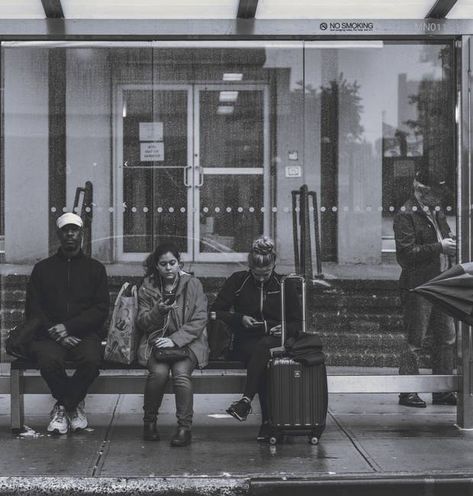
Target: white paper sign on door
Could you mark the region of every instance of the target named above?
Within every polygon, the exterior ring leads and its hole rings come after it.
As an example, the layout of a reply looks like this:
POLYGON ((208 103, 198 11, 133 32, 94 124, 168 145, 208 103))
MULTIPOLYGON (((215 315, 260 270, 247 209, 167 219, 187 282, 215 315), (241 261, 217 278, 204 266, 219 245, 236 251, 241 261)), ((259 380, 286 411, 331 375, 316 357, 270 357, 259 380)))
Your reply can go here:
POLYGON ((140 144, 140 162, 153 161, 164 161, 164 144, 161 142, 145 142, 140 144))
POLYGON ((139 141, 163 141, 163 122, 139 122, 139 141))

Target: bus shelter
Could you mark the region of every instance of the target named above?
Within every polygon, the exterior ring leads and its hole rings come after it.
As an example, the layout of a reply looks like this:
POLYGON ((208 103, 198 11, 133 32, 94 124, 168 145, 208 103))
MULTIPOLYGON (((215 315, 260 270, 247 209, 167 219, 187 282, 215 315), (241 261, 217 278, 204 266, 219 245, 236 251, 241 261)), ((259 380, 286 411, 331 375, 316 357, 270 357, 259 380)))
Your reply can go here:
POLYGON ((459 325, 457 336, 457 376, 387 376, 381 379, 369 374, 369 366, 395 367, 402 332, 397 299, 398 265, 396 261, 392 220, 409 195, 415 171, 420 167, 445 173, 449 191, 443 208, 458 242, 458 262, 472 260, 472 146, 471 83, 473 8, 466 0, 421 0, 391 3, 367 1, 335 2, 250 0, 130 2, 67 0, 11 0, 0 4, 0 50, 2 67, 0 229, 3 335, 22 315, 15 295, 24 295, 24 282, 34 263, 56 250, 55 219, 64 211, 80 208, 81 191, 88 195, 84 211, 91 221, 87 242, 93 256, 104 262, 111 277, 141 276, 143 259, 164 239, 176 242, 189 269, 199 276, 225 277, 245 262, 250 242, 261 233, 274 237, 282 269, 294 271, 293 214, 292 192, 306 184, 316 200, 311 208, 319 213, 320 259, 326 280, 340 281, 346 298, 328 297, 330 311, 318 307, 312 318, 321 328, 335 326, 326 333, 329 363, 367 368, 363 377, 347 376, 338 387, 349 392, 449 389, 459 391, 458 426, 473 428, 472 342, 471 327, 459 325))

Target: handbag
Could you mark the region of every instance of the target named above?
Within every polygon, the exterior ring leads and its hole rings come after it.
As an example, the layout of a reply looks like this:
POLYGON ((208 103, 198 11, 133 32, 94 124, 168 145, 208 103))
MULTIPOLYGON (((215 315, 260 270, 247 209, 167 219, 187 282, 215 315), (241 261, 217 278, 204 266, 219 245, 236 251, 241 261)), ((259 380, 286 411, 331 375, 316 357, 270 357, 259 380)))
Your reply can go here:
POLYGON ((161 348, 153 348, 153 355, 156 360, 160 362, 166 362, 164 363, 172 364, 176 362, 190 357, 190 351, 188 347, 184 346, 185 347, 161 348))
POLYGON ((129 365, 135 361, 137 345, 139 340, 138 329, 135 323, 135 319, 138 311, 138 303, 137 290, 136 286, 132 286, 126 281, 122 286, 116 298, 108 332, 104 355, 105 360, 129 365))
POLYGON ((147 347, 146 358, 147 360, 151 353, 156 360, 157 361, 171 364, 184 359, 190 357, 190 351, 188 346, 167 348, 156 348, 151 343, 157 339, 165 336, 169 325, 170 311, 166 317, 165 325, 161 328, 152 332, 148 337, 146 343, 147 347))
POLYGON ((5 349, 8 354, 21 359, 29 359, 28 350, 28 345, 34 338, 37 333, 43 329, 42 319, 38 318, 31 318, 33 319, 26 320, 9 331, 9 333, 5 343, 5 349))

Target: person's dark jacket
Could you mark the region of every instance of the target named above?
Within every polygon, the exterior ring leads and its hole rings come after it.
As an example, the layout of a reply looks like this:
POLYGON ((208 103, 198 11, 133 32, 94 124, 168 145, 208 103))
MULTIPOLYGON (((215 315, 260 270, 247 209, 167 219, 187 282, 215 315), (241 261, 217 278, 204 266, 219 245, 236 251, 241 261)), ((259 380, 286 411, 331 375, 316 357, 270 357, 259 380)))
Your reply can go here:
POLYGON ((60 249, 56 254, 39 262, 34 267, 27 288, 26 306, 25 311, 27 319, 36 317, 41 319, 45 331, 52 326, 58 324, 64 324, 69 335, 80 337, 88 334, 95 333, 101 336, 103 332, 103 326, 107 318, 109 310, 109 295, 107 277, 104 265, 96 260, 88 257, 81 252, 76 257, 67 258, 60 249))
MULTIPOLYGON (((401 266, 400 289, 412 289, 440 274, 440 256, 443 252, 441 244, 438 240, 436 230, 417 200, 413 197, 406 202, 401 210, 395 215, 393 228, 395 236, 397 261, 401 266)), ((439 211, 435 214, 443 238, 453 236, 450 229, 443 211, 439 211)))
MULTIPOLYGON (((223 286, 211 308, 216 314, 216 318, 222 320, 228 324, 236 335, 263 335, 268 333, 271 328, 281 323, 281 280, 282 276, 273 271, 271 278, 262 285, 256 281, 250 271, 240 271, 232 274, 225 282, 223 286), (242 319, 245 314, 265 323, 259 327, 245 328, 242 323, 242 319)), ((299 298, 293 281, 288 280, 285 287, 287 333, 292 336, 302 329, 302 312, 299 298)))

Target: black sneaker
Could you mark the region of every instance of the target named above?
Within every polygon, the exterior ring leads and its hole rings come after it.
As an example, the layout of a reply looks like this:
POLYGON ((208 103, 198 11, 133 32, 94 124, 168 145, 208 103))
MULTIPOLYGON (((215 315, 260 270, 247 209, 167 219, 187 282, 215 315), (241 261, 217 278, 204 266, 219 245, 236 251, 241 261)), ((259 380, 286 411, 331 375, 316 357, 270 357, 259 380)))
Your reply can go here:
POLYGON ((426 406, 426 402, 419 397, 417 393, 401 393, 399 396, 399 404, 405 406, 419 408, 425 408, 426 406))
POLYGON ((266 421, 261 424, 257 437, 257 441, 259 442, 263 442, 268 441, 271 436, 271 427, 269 422, 267 421, 266 421))
POLYGON ((229 414, 235 418, 240 421, 245 421, 248 415, 251 411, 251 404, 249 400, 243 398, 231 404, 231 406, 225 411, 229 414))

